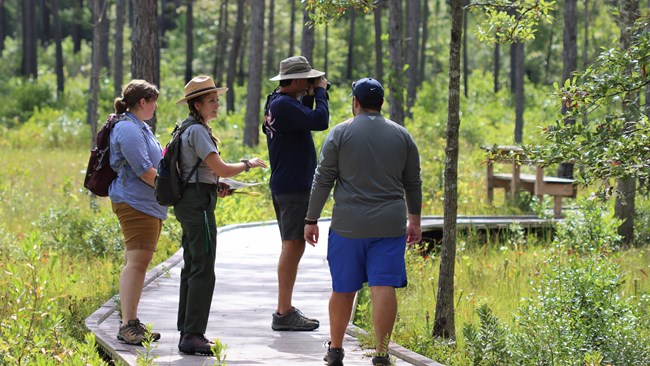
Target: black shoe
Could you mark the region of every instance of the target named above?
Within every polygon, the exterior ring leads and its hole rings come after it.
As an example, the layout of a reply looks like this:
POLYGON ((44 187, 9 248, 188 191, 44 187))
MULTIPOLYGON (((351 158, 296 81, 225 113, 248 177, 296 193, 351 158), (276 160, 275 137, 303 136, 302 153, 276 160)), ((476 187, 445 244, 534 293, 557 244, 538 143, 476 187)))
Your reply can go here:
POLYGON ((344 348, 330 348, 329 346, 331 342, 327 342, 325 345, 327 351, 323 359, 327 364, 327 366, 344 366, 342 361, 345 355, 344 348))
POLYGON ((391 366, 392 364, 389 356, 387 355, 385 356, 374 356, 372 359, 372 365, 375 366, 391 366))
POLYGON ((282 315, 280 315, 277 311, 272 314, 272 329, 276 331, 311 331, 317 329, 319 326, 319 321, 311 318, 307 318, 301 311, 294 307, 292 307, 289 311, 282 315))
POLYGON ((214 354, 211 348, 214 344, 206 338, 203 334, 197 333, 188 333, 183 335, 179 344, 178 347, 180 351, 186 354, 197 354, 213 356, 214 354))

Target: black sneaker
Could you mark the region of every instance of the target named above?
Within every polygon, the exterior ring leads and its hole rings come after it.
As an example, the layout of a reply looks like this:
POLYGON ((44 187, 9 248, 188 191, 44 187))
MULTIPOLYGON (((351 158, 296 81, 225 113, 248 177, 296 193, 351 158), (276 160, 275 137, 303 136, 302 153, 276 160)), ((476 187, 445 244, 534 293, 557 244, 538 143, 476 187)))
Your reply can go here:
POLYGON ((214 344, 206 338, 203 334, 197 333, 188 333, 183 335, 179 344, 178 347, 181 352, 192 355, 197 354, 213 356, 214 354, 211 348, 214 344))
POLYGON ((303 315, 301 311, 294 307, 292 307, 288 312, 282 315, 278 314, 278 312, 274 312, 272 318, 272 329, 276 331, 311 331, 317 329, 319 326, 319 320, 308 318, 303 315))
POLYGON ((389 356, 387 355, 385 356, 374 356, 372 359, 372 365, 375 366, 391 366, 392 364, 389 356))
POLYGON ((327 342, 325 345, 327 351, 323 359, 327 364, 327 366, 344 366, 342 361, 345 355, 344 348, 329 348, 330 342, 327 342))

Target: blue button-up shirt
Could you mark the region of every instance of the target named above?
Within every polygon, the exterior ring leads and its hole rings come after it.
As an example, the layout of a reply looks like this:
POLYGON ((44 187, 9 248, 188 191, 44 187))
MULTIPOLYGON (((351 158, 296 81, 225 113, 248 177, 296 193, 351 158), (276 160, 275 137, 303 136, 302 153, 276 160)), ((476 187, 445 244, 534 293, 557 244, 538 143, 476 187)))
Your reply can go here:
POLYGON ((147 124, 139 120, 131 113, 127 112, 124 119, 113 127, 110 137, 110 165, 118 174, 117 178, 112 182, 109 188, 109 195, 113 203, 126 203, 138 211, 163 220, 167 218, 167 208, 158 204, 155 197, 154 189, 139 178, 151 167, 156 167, 162 156, 162 148, 147 124))

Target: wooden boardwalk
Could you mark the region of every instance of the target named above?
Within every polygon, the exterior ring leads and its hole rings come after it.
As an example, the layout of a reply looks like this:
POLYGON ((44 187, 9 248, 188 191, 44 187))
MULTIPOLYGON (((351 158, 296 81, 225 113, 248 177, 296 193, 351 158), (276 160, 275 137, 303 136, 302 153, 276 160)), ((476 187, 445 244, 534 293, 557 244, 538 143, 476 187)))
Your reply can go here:
MULTIPOLYGON (((330 278, 326 260, 328 221, 320 222, 321 242, 316 248, 307 246, 300 268, 294 292, 294 304, 308 316, 318 318, 322 324, 318 330, 311 332, 277 332, 270 330, 271 314, 275 310, 277 291, 276 268, 281 243, 276 222, 227 226, 219 230, 217 241, 216 283, 208 328, 206 336, 211 339, 217 338, 227 345, 226 358, 227 365, 324 365, 322 358, 325 352, 323 345, 329 338, 329 325, 327 313, 328 300, 331 289, 330 278)), ((179 333, 176 329, 180 272, 182 265, 182 249, 167 261, 159 265, 148 273, 139 309, 139 317, 143 323, 151 324, 162 336, 160 341, 154 343, 155 363, 161 365, 216 365, 216 358, 212 357, 187 355, 180 353, 177 348, 179 333)), ((114 301, 109 300, 86 320, 86 324, 95 335, 97 342, 113 359, 126 365, 135 365, 138 355, 145 351, 143 347, 127 345, 115 339, 119 322, 114 301)), ((345 366, 370 365, 369 350, 361 348, 354 335, 358 329, 350 325, 344 344, 346 351, 345 366)), ((397 345, 391 345, 390 353, 398 358, 397 365, 442 365, 397 345)))

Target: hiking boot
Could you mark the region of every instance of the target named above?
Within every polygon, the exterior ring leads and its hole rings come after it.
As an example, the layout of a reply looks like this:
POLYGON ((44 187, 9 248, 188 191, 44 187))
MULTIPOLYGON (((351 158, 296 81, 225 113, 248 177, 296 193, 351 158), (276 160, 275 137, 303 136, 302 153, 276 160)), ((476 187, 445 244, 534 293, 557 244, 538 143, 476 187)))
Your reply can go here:
POLYGON ((145 330, 141 325, 141 324, 137 318, 136 319, 130 320, 125 324, 120 326, 117 336, 117 339, 122 341, 128 344, 139 345, 146 339, 145 330))
POLYGON ((332 348, 328 346, 332 343, 328 341, 325 345, 327 351, 323 359, 327 364, 327 366, 344 366, 342 361, 345 355, 344 348, 332 348))
POLYGON ((372 365, 375 366, 391 366, 392 364, 389 356, 387 355, 385 356, 374 356, 372 359, 372 365))
POLYGON ((303 315, 301 311, 294 307, 292 307, 287 313, 280 315, 277 311, 273 313, 272 320, 272 329, 276 331, 311 331, 317 329, 319 326, 319 320, 308 318, 303 315))
POLYGON ((161 338, 161 334, 157 332, 150 332, 150 335, 147 334, 148 330, 144 324, 140 322, 138 318, 128 321, 127 326, 122 326, 122 322, 120 319, 120 331, 118 332, 117 339, 125 342, 131 344, 135 344, 139 345, 150 336, 151 341, 157 341, 161 338), (129 331, 127 328, 129 325, 134 326, 136 321, 141 331, 144 336, 140 342, 132 336, 127 336, 126 338, 122 331, 123 327, 125 332, 134 333, 129 331))
POLYGON ((183 335, 178 347, 181 352, 192 355, 197 354, 213 356, 214 354, 211 348, 214 344, 214 343, 208 340, 203 334, 197 333, 188 333, 183 335))

